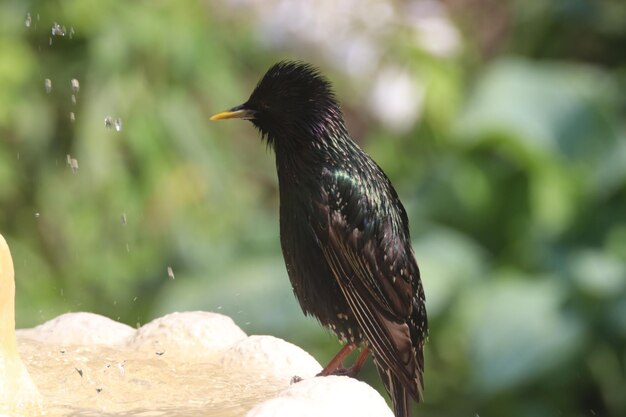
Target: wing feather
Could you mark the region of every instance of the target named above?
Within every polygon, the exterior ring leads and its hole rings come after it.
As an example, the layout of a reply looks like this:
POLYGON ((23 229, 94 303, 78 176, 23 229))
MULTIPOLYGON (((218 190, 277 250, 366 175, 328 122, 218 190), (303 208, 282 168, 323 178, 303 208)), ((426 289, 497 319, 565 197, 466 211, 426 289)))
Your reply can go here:
MULTIPOLYGON (((393 219, 391 215, 381 219, 372 217, 381 215, 357 184, 350 181, 342 181, 346 176, 325 175, 324 188, 318 201, 314 201, 315 220, 313 228, 325 258, 380 367, 390 370, 394 381, 400 382, 412 397, 418 401, 422 398, 422 362, 417 358, 421 356, 422 343, 418 340, 418 346, 413 346, 415 338, 409 326, 413 319, 413 312, 419 275, 410 246, 407 253, 406 239, 401 230, 392 224, 393 219)), ((397 395, 398 387, 393 387, 393 395, 397 395)))

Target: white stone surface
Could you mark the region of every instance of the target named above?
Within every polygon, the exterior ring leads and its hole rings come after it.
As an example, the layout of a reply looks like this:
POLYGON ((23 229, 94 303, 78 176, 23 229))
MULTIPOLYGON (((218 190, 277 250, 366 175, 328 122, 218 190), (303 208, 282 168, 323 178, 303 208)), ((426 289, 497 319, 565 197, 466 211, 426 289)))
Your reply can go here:
POLYGON ((137 332, 131 327, 97 314, 85 312, 65 313, 32 329, 18 330, 19 337, 26 337, 46 343, 61 345, 89 345, 122 346, 137 332))
POLYGON ((221 353, 237 342, 246 338, 246 334, 229 317, 216 313, 197 311, 193 312, 180 312, 172 313, 152 321, 141 327, 129 342, 128 346, 134 349, 150 352, 158 352, 165 357, 171 357, 175 355, 182 356, 186 358, 213 356, 221 353))
POLYGON ((276 337, 253 335, 237 343, 225 352, 221 359, 222 365, 228 368, 249 369, 259 370, 267 377, 290 380, 295 376, 306 378, 313 377, 322 370, 321 365, 308 353, 299 347, 276 337))
POLYGON ((368 385, 355 379, 342 376, 329 376, 307 379, 291 385, 277 396, 259 404, 247 413, 245 417, 309 417, 330 416, 353 417, 393 417, 393 413, 379 393, 368 385))
POLYGON ((347 377, 314 377, 322 368, 316 360, 299 347, 272 336, 247 336, 230 318, 217 313, 199 312, 174 313, 154 320, 138 330, 96 314, 88 313, 67 313, 32 329, 15 332, 13 263, 4 239, 0 235, 0 416, 18 417, 88 415, 127 416, 140 410, 153 416, 213 415, 223 417, 310 417, 328 416, 391 417, 392 413, 381 396, 366 384, 347 377), (289 384, 294 375, 306 379, 294 384, 289 384))

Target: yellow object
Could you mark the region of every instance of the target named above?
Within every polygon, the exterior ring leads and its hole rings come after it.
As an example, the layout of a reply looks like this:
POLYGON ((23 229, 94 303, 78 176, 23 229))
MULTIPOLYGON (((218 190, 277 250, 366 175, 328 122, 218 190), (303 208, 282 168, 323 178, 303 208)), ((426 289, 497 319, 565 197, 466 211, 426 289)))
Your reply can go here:
POLYGON ((210 121, 229 119, 254 119, 254 113, 253 111, 241 108, 239 106, 232 109, 214 115, 210 117, 210 121))
POLYGON ((36 415, 41 409, 41 397, 19 355, 15 332, 15 287, 13 263, 8 246, 4 238, 0 234, 0 415, 4 414, 12 416, 27 416, 36 415))

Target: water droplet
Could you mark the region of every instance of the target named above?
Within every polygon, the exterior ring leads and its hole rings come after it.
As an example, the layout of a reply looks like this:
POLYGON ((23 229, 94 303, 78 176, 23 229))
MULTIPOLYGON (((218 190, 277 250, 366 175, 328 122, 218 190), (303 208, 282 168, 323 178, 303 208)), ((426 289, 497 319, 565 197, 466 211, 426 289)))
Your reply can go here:
POLYGON ((54 22, 51 28, 51 32, 52 36, 65 36, 66 30, 65 26, 62 26, 62 27, 56 22, 54 22))
POLYGON ((122 225, 126 225, 127 223, 127 218, 126 213, 123 213, 121 216, 121 221, 122 225))
POLYGON ((70 83, 71 84, 71 88, 73 92, 74 93, 78 93, 80 88, 80 85, 78 80, 74 78, 73 78, 70 83))
POLYGON ((27 27, 31 27, 32 21, 31 14, 29 13, 27 13, 25 20, 25 26, 27 27))
POLYGON ((76 174, 79 168, 77 159, 71 157, 70 154, 67 154, 66 157, 67 163, 70 167, 71 168, 73 173, 76 174))
POLYGON ((72 94, 71 97, 72 104, 76 105, 74 104, 76 104, 76 98, 75 94, 72 94))
POLYGON ((175 278, 175 277, 172 267, 168 266, 167 268, 168 276, 170 279, 174 280, 175 278))
POLYGON ((135 302, 138 298, 139 297, 135 296, 132 301, 135 302))
POLYGON ((44 80, 44 84, 46 93, 50 93, 52 89, 52 83, 51 79, 47 78, 44 80))
POLYGON ((72 39, 74 34, 75 34, 75 31, 72 25, 70 28, 69 35, 69 39, 72 39))
POLYGON ((38 212, 35 213, 35 218, 39 218, 40 217, 40 213, 38 212))
POLYGON ((75 114, 74 112, 70 112, 70 121, 73 123, 75 120, 75 114))
POLYGON ((109 128, 114 128, 116 132, 120 132, 122 129, 122 119, 117 117, 114 121, 111 116, 106 116, 104 120, 105 127, 111 129, 109 128))

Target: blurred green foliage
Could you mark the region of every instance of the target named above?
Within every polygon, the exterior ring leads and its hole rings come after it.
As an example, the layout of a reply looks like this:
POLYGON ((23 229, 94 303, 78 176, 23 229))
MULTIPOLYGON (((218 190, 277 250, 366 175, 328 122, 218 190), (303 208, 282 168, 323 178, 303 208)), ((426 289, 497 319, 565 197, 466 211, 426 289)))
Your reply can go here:
MULTIPOLYGON (((270 333, 301 345, 323 362, 339 347, 313 320, 304 318, 291 294, 278 245, 278 199, 273 160, 248 123, 209 124, 207 116, 243 101, 270 63, 287 57, 314 61, 334 81, 352 133, 390 175, 410 214, 415 251, 422 271, 431 323, 431 336, 427 346, 426 403, 420 407, 420 415, 626 416, 626 58, 626 7, 622 1, 447 1, 444 15, 459 31, 458 49, 440 55, 415 42, 404 25, 359 29, 384 49, 372 71, 352 74, 333 62, 330 43, 307 43, 296 36, 291 43, 272 42, 271 21, 249 2, 88 1, 7 1, 0 5, 0 230, 11 246, 16 267, 18 327, 33 326, 66 311, 90 310, 134 325, 175 310, 201 309, 228 313, 248 333, 270 333), (366 97, 380 67, 404 67, 424 87, 418 122, 398 131, 378 121, 366 97), (104 126, 106 116, 123 121, 120 132, 104 126), (65 36, 50 36, 53 23, 65 26, 65 36), (68 155, 80 164, 76 174, 66 163, 68 155), (81 82, 73 104, 71 79, 81 82), (45 79, 51 79, 52 89, 46 94, 45 79), (176 279, 167 278, 170 266, 176 279)), ((378 380, 370 366, 362 378, 375 385, 378 380)), ((357 11, 338 14, 349 25, 357 11)), ((413 4, 397 2, 392 6, 400 10, 413 4)), ((264 5, 265 14, 282 3, 264 5)))

